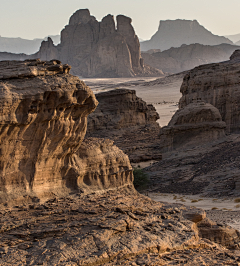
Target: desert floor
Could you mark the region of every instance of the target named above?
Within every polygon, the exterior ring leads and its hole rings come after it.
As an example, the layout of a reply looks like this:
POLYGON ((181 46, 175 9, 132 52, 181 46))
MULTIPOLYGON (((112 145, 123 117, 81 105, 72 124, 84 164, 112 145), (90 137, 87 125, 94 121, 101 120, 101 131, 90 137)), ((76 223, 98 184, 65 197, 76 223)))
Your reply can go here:
MULTIPOLYGON (((123 88, 136 90, 136 94, 149 104, 153 104, 160 116, 159 122, 160 126, 166 126, 175 112, 178 110, 178 103, 181 96, 180 89, 184 75, 173 75, 173 76, 161 78, 126 78, 104 79, 85 79, 84 82, 96 93, 102 92, 114 89, 123 88)), ((206 212, 208 217, 216 222, 225 223, 233 227, 238 230, 240 230, 240 198, 225 198, 219 199, 202 197, 198 195, 185 195, 161 193, 149 193, 148 196, 152 199, 156 201, 166 202, 176 204, 182 204, 204 209, 206 212)), ((154 161, 132 165, 136 168, 138 164, 143 168, 151 165, 154 161)))
POLYGON ((240 231, 240 198, 224 198, 220 199, 212 198, 205 198, 198 195, 184 195, 178 194, 156 193, 149 193, 148 196, 152 199, 156 201, 162 202, 183 204, 185 205, 203 209, 206 211, 207 215, 210 219, 215 221, 221 223, 227 224, 240 231))

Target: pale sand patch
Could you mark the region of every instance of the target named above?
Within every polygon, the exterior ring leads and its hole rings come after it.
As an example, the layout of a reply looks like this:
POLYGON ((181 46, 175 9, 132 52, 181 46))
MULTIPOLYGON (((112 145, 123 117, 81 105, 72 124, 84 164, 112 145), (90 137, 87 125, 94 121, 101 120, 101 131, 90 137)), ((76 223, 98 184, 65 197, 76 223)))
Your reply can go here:
POLYGON ((166 202, 171 203, 181 203, 188 206, 191 206, 199 208, 206 210, 211 210, 214 208, 216 208, 220 210, 233 210, 240 211, 240 208, 235 207, 240 203, 238 203, 234 202, 234 199, 224 198, 225 199, 208 198, 202 197, 198 195, 188 195, 161 193, 149 193, 148 196, 152 199, 156 201, 166 202))
POLYGON ((204 198, 198 195, 182 195, 178 194, 156 193, 149 193, 148 196, 152 199, 156 201, 171 203, 177 203, 198 208, 204 209, 206 212, 208 217, 212 220, 219 223, 227 224, 235 229, 240 231, 240 207, 236 207, 240 204, 236 202, 234 198, 229 199, 229 198, 218 199, 212 198, 204 198))

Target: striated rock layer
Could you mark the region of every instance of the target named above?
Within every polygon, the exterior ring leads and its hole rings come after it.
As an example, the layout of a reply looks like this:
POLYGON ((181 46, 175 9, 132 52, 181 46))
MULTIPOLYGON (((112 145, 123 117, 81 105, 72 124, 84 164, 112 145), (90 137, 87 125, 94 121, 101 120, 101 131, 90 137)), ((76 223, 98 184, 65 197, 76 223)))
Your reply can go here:
POLYGON ((97 101, 91 90, 78 78, 69 74, 70 67, 55 60, 49 62, 37 60, 28 60, 23 62, 19 61, 4 61, 0 62, 0 138, 0 178, 1 198, 3 202, 8 197, 17 197, 26 193, 41 195, 50 191, 61 192, 68 192, 72 190, 92 190, 114 188, 133 182, 131 168, 127 155, 114 146, 111 141, 91 140, 82 144, 87 128, 87 116, 97 107, 97 101), (88 157, 92 154, 94 149, 98 157, 94 165, 88 157), (108 168, 111 163, 111 170, 108 168))
POLYGON ((234 52, 229 61, 214 64, 204 65, 195 68, 188 73, 184 78, 181 88, 182 97, 180 100, 180 107, 183 107, 195 100, 200 99, 207 103, 214 105, 219 111, 222 117, 223 121, 225 121, 229 132, 240 132, 240 108, 239 110, 240 92, 239 86, 240 78, 239 74, 240 68, 240 51, 238 50, 234 52))
POLYGON ((160 128, 158 123, 156 122, 159 118, 159 116, 155 109, 152 105, 147 105, 147 103, 140 98, 136 96, 136 92, 134 90, 124 89, 118 89, 110 91, 96 94, 96 98, 100 102, 95 112, 88 116, 88 129, 87 136, 101 137, 113 139, 116 145, 124 151, 129 157, 131 161, 136 162, 154 159, 158 160, 161 159, 161 155, 158 149, 157 141, 160 128))

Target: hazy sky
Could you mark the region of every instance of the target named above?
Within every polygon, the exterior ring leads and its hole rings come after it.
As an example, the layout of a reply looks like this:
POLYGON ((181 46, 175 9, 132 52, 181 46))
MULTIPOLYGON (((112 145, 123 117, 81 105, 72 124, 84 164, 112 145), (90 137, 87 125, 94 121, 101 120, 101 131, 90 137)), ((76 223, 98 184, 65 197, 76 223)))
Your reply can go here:
POLYGON ((0 0, 0 35, 4 37, 20 37, 29 39, 40 38, 50 35, 55 35, 59 33, 68 22, 71 15, 78 9, 88 8, 92 14, 100 21, 107 14, 117 15, 122 14, 131 17, 133 21, 132 23, 138 36, 143 39, 149 39, 157 30, 160 20, 173 19, 196 19, 202 25, 213 33, 220 35, 227 35, 240 33, 240 0, 0 0))

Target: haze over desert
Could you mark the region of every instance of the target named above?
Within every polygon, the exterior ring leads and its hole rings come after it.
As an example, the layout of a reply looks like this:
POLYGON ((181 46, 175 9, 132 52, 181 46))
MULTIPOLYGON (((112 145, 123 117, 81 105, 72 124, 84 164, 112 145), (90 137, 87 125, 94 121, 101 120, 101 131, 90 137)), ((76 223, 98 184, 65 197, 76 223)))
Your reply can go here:
POLYGON ((57 0, 36 2, 28 0, 16 1, 0 1, 0 219, 0 265, 86 266, 95 265, 115 266, 120 265, 138 266, 179 265, 191 266, 240 265, 240 55, 239 0, 222 1, 154 0, 144 1, 108 0, 96 1, 75 0, 67 1, 57 0))

